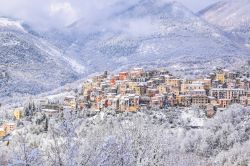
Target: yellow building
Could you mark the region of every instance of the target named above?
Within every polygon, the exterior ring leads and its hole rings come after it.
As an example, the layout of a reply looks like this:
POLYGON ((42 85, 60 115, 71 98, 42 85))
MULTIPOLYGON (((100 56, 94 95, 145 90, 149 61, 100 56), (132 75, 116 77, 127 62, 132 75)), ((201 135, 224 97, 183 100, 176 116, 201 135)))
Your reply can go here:
POLYGON ((215 79, 222 83, 225 83, 225 73, 223 72, 219 72, 221 73, 216 73, 216 78, 215 79))
POLYGON ((84 97, 86 95, 88 95, 89 91, 92 89, 93 85, 91 82, 86 82, 85 84, 84 82, 83 89, 83 93, 84 97))
POLYGON ((22 117, 23 109, 25 108, 21 107, 19 108, 15 108, 13 114, 14 112, 14 116, 16 120, 20 120, 22 117))
POLYGON ((70 108, 72 109, 76 109, 76 98, 73 96, 66 96, 64 100, 64 106, 72 107, 70 108))
POLYGON ((69 102, 69 106, 73 109, 76 109, 76 101, 73 101, 73 100, 69 102))
POLYGON ((166 78, 165 82, 168 86, 169 84, 171 88, 171 90, 175 95, 179 95, 180 94, 181 84, 181 80, 176 78, 166 78))
POLYGON ((0 130, 0 137, 4 137, 6 134, 4 128, 1 127, 0 130))
POLYGON ((133 89, 132 90, 137 87, 137 83, 135 82, 130 82, 128 83, 129 89, 133 89))
POLYGON ((165 83, 172 86, 173 87, 180 87, 181 85, 181 80, 180 79, 172 78, 166 78, 165 83))
POLYGON ((139 110, 139 106, 130 106, 128 109, 129 112, 135 112, 139 110))
POLYGON ((168 92, 169 88, 167 85, 161 84, 163 85, 159 85, 158 88, 160 94, 163 94, 168 92))
POLYGON ((141 88, 138 86, 136 86, 136 88, 135 86, 133 90, 136 95, 141 95, 141 88))
POLYGON ((140 86, 137 86, 139 85, 135 82, 129 82, 128 85, 129 89, 130 89, 137 95, 141 95, 141 90, 140 86))

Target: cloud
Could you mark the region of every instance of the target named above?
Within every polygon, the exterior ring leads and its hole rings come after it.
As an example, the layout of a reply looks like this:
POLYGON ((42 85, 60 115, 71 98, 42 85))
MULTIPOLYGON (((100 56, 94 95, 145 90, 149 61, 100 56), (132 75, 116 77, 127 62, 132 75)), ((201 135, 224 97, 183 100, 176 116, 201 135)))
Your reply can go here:
POLYGON ((131 18, 123 18, 122 20, 120 19, 116 19, 112 21, 108 22, 108 24, 100 24, 108 30, 112 32, 118 33, 122 33, 124 35, 139 37, 141 36, 153 34, 157 32, 158 32, 160 26, 160 22, 157 21, 159 20, 153 20, 152 18, 145 16, 147 17, 131 18))
POLYGON ((62 23, 63 23, 63 25, 67 24, 71 24, 73 20, 74 21, 78 19, 78 15, 76 11, 72 6, 70 3, 66 2, 58 2, 54 3, 51 3, 50 6, 49 10, 50 12, 50 17, 55 18, 57 18, 57 22, 62 23))
MULTIPOLYGON (((129 6, 138 2, 140 0, 76 0, 16 0, 0 0, 0 15, 14 18, 23 20, 34 28, 40 30, 47 30, 53 28, 57 28, 70 25, 74 22, 79 19, 84 19, 86 24, 92 24, 100 21, 121 10, 123 10, 129 6)), ((216 0, 203 1, 199 0, 177 0, 186 5, 194 10, 210 3, 216 1, 216 0)), ((130 26, 135 26, 132 22, 130 26)), ((166 1, 168 0, 161 0, 166 1)))
POLYGON ((92 22, 97 20, 103 17, 107 17, 115 11, 125 8, 129 5, 136 2, 138 0, 125 0, 127 1, 119 0, 68 0, 17 0, 0 0, 0 15, 3 16, 10 17, 23 20, 27 23, 38 29, 42 29, 46 30, 47 29, 60 27, 68 25, 79 19, 85 19, 89 21, 87 22, 92 22), (113 5, 117 4, 117 6, 113 5))
POLYGON ((52 3, 50 6, 50 10, 52 14, 56 14, 59 13, 72 15, 73 14, 74 16, 75 12, 70 3, 66 2, 61 3, 57 2, 58 3, 52 3))

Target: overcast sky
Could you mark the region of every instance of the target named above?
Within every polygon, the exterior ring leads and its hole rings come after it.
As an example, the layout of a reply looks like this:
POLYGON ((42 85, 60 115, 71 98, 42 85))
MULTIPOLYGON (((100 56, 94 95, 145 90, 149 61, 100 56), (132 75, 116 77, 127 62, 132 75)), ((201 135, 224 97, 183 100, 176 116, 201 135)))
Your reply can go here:
MULTIPOLYGON (((96 18, 105 16, 115 11, 123 9, 139 0, 0 0, 0 15, 14 18, 21 19, 30 24, 35 25, 40 28, 49 28, 59 26, 65 26, 70 24, 80 18, 96 19, 96 18), (111 6, 115 4, 115 7, 111 6)), ((213 3, 219 0, 177 0, 191 10, 196 12, 213 3)), ((172 1, 170 0, 159 0, 162 1, 172 1)))

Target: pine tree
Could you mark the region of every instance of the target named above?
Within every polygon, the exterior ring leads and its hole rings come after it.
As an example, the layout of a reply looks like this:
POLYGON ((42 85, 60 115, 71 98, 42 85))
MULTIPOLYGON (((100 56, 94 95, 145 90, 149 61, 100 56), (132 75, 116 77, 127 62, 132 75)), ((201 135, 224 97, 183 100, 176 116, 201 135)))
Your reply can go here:
POLYGON ((24 114, 26 117, 30 115, 29 112, 29 107, 25 107, 24 114))
POLYGON ((47 132, 48 130, 48 120, 47 116, 45 120, 44 131, 47 132))

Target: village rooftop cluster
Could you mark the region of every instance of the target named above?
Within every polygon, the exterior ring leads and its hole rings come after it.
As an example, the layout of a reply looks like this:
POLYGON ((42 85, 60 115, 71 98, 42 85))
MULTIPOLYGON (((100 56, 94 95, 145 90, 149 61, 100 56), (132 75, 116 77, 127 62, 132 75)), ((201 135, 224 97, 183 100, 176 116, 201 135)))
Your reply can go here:
MULTIPOLYGON (((48 117, 52 117, 57 116, 65 109, 78 112, 91 111, 103 111, 112 110, 118 112, 136 112, 145 109, 149 110, 152 109, 158 110, 160 109, 196 107, 202 109, 204 109, 208 117, 213 116, 217 110, 222 110, 233 104, 240 104, 244 106, 250 106, 250 61, 247 65, 243 67, 247 70, 239 71, 231 71, 219 68, 218 68, 213 72, 202 78, 196 79, 183 79, 173 75, 165 69, 148 70, 146 71, 142 68, 134 68, 129 71, 120 72, 119 74, 115 75, 110 74, 106 71, 102 74, 91 78, 83 83, 81 91, 72 96, 64 96, 61 102, 50 101, 48 98, 35 99, 33 104, 34 106, 29 105, 30 108, 25 108, 22 107, 13 109, 14 119, 18 121, 23 117, 31 115, 30 111, 35 109, 35 105, 39 105, 39 109, 48 117)), ((0 127, 0 137, 6 136, 17 127, 13 122, 5 122, 0 127)))
POLYGON ((213 112, 218 108, 226 108, 230 105, 236 103, 246 106, 250 105, 250 72, 231 72, 228 70, 218 69, 214 72, 203 78, 197 79, 182 79, 174 76, 164 69, 152 70, 146 71, 141 68, 136 68, 125 72, 121 72, 117 75, 108 75, 107 71, 104 74, 94 77, 83 84, 83 91, 82 95, 77 102, 79 109, 87 109, 100 110, 108 109, 124 112, 125 111, 137 111, 144 108, 149 109, 153 108, 160 109, 166 109, 170 107, 187 107, 196 106, 213 112))

